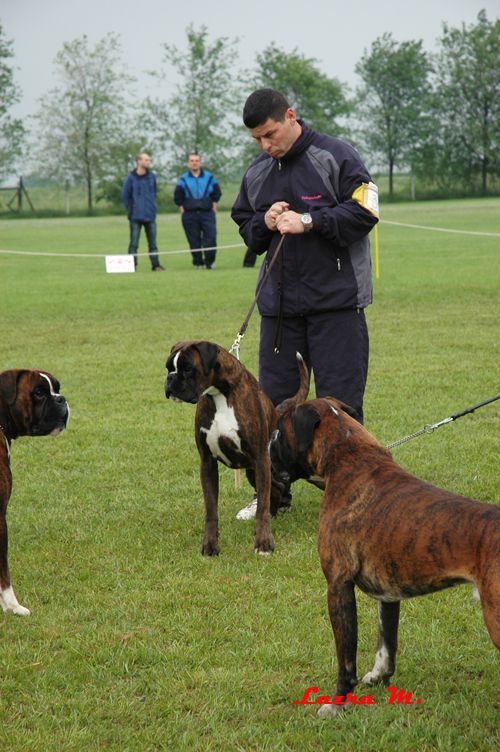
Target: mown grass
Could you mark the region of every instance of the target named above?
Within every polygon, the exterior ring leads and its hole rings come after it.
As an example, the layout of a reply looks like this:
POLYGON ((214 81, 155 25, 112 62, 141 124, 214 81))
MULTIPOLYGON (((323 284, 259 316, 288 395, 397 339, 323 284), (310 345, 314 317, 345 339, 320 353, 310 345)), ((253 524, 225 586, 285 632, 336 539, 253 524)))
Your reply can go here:
MULTIPOLYGON (((165 274, 150 274, 148 259, 141 256, 137 275, 105 275, 103 259, 0 255, 1 368, 40 366, 57 374, 73 411, 68 431, 57 439, 19 439, 12 447, 14 490, 9 511, 11 572, 19 600, 33 611, 28 619, 0 615, 0 747, 21 752, 48 750, 245 750, 491 750, 497 745, 499 657, 486 632, 479 607, 466 586, 402 604, 399 661, 394 683, 422 700, 421 705, 389 706, 384 688, 370 690, 378 705, 356 708, 330 723, 317 720, 312 707, 292 706, 310 684, 332 693, 336 664, 316 543, 319 491, 296 483, 293 512, 273 521, 277 552, 268 560, 252 554, 253 523, 236 522, 234 513, 251 498, 246 482, 236 491, 232 472, 221 466, 220 517, 222 555, 212 560, 200 556, 203 508, 193 434, 193 406, 168 403, 163 396, 164 362, 171 346, 177 339, 206 337, 229 348, 251 302, 257 270, 242 269, 243 248, 219 251, 216 272, 193 273, 188 255, 164 255, 165 274)), ((444 234, 380 224, 381 277, 375 281, 375 304, 370 308, 371 360, 366 402, 367 427, 385 443, 498 393, 498 238, 444 234)), ((430 481, 479 499, 498 503, 498 408, 496 403, 393 451, 400 464, 430 481)), ((0 221, 0 247, 18 250, 107 254, 126 250, 128 230, 124 218, 0 221)), ((383 209, 383 219, 500 234, 499 200, 404 204, 383 209)), ((376 606, 359 593, 359 674, 371 668, 376 638, 376 606)), ((177 215, 162 215, 159 220, 160 249, 167 252, 186 246, 177 215)), ((243 341, 242 359, 254 374, 257 369, 258 320, 255 316, 243 341)), ((219 244, 240 242, 226 213, 219 215, 219 244)))

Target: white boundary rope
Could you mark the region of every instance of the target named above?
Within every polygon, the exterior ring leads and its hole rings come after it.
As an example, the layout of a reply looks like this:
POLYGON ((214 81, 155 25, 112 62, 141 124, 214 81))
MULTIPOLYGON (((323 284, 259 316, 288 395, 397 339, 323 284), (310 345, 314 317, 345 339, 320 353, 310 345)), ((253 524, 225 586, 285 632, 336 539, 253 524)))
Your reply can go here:
MULTIPOLYGON (((500 238, 500 233, 462 230, 455 229, 405 223, 387 220, 381 220, 380 224, 384 224, 406 228, 471 236, 500 238)), ((107 253, 99 254, 52 252, 22 251, 4 249, 0 249, 0 254, 8 255, 31 256, 50 257, 73 258, 89 258, 102 259, 114 254, 107 253)), ((226 250, 245 247, 244 243, 220 246, 194 249, 180 249, 169 251, 158 251, 157 255, 162 256, 185 254, 198 251, 217 250, 226 250)), ((136 253, 137 257, 145 257, 150 255, 146 252, 136 253)))
MULTIPOLYGON (((103 259, 110 255, 127 255, 126 253, 122 254, 98 254, 78 253, 23 251, 0 249, 0 254, 27 256, 55 257, 72 258, 86 258, 103 259)), ((160 256, 182 254, 190 253, 199 251, 218 250, 223 250, 247 247, 243 244, 235 244, 229 245, 190 249, 181 249, 169 251, 160 251, 154 252, 160 256)), ((149 256, 148 252, 134 254, 138 257, 145 256, 149 256)))
POLYGON ((441 228, 433 226, 410 224, 386 220, 382 220, 381 223, 395 226, 431 231, 449 233, 473 236, 495 237, 500 238, 500 233, 495 233, 476 231, 461 230, 448 228, 441 228))

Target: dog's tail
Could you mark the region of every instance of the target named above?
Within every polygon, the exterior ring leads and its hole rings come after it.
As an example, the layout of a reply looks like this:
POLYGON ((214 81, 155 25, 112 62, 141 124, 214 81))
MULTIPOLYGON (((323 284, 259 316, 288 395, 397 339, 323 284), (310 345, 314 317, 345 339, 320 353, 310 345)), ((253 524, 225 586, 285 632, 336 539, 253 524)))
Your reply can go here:
POLYGON ((294 396, 287 399, 278 405, 276 409, 280 415, 284 413, 287 408, 298 405, 306 400, 308 395, 310 382, 309 370, 303 358, 299 352, 296 352, 296 357, 300 375, 300 382, 298 390, 294 396))

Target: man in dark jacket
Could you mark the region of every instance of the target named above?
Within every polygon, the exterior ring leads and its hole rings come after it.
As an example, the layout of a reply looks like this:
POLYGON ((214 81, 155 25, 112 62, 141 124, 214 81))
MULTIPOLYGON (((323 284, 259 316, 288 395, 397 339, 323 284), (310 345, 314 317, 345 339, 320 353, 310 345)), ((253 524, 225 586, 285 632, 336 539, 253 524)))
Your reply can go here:
POLYGON ((188 170, 180 177, 174 192, 174 201, 179 208, 186 237, 191 249, 208 249, 203 251, 199 250, 192 251, 192 262, 196 269, 201 269, 205 266, 209 270, 215 268, 216 248, 216 217, 217 203, 220 199, 221 193, 220 187, 211 172, 202 168, 202 163, 200 155, 194 152, 188 155, 188 170))
POLYGON ((285 236, 281 252, 258 298, 261 323, 259 358, 259 381, 275 405, 296 393, 299 381, 295 352, 300 351, 314 374, 317 397, 331 395, 355 408, 361 423, 363 419, 363 399, 367 375, 369 343, 364 308, 372 302, 371 264, 368 234, 378 220, 378 194, 367 170, 354 148, 339 139, 317 133, 300 120, 283 95, 271 89, 260 89, 250 94, 244 106, 243 121, 263 151, 247 169, 231 213, 249 250, 259 254, 268 253, 259 280, 273 257, 281 238, 285 236))
POLYGON ((147 239, 149 255, 153 271, 164 271, 159 262, 156 240, 156 218, 157 208, 156 204, 157 188, 156 174, 150 169, 151 159, 147 153, 141 153, 136 158, 136 169, 129 173, 124 183, 121 196, 128 215, 130 227, 130 240, 128 253, 134 255, 134 263, 137 268, 137 256, 141 227, 144 227, 147 239))

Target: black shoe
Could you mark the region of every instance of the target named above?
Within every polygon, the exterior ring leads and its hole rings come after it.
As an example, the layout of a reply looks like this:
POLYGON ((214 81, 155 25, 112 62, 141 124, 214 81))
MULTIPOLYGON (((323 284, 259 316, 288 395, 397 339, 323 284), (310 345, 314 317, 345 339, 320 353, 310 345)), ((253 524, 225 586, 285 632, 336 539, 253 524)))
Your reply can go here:
POLYGON ((165 271, 164 267, 160 265, 158 265, 154 267, 153 266, 152 271, 158 272, 156 271, 165 271))

